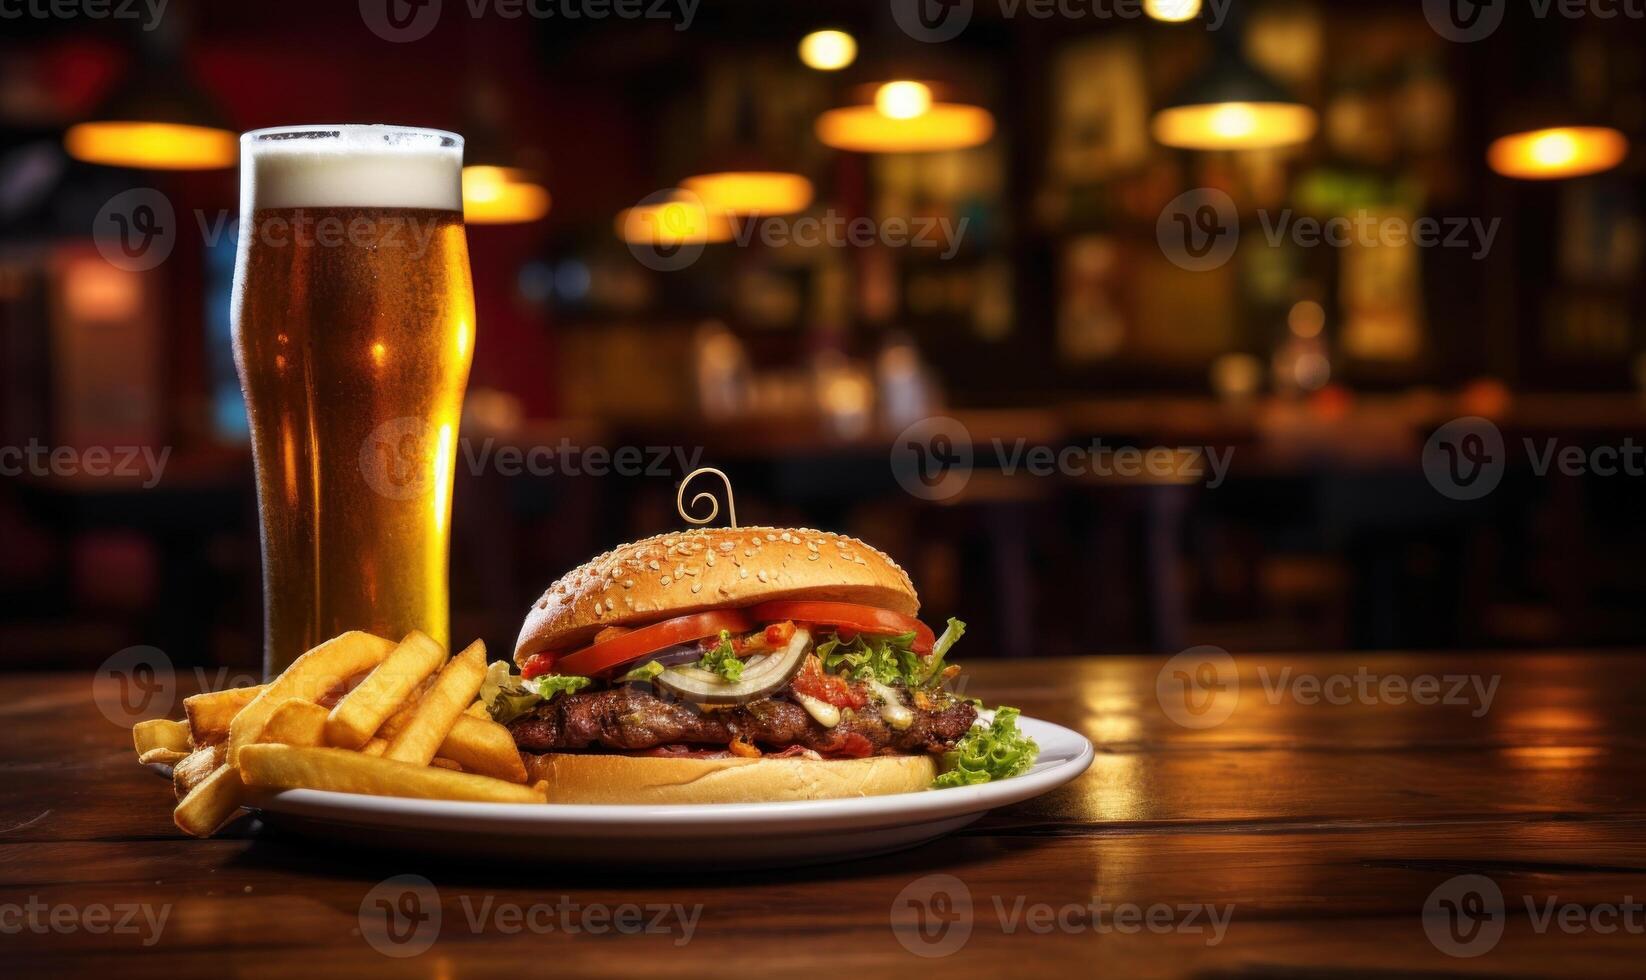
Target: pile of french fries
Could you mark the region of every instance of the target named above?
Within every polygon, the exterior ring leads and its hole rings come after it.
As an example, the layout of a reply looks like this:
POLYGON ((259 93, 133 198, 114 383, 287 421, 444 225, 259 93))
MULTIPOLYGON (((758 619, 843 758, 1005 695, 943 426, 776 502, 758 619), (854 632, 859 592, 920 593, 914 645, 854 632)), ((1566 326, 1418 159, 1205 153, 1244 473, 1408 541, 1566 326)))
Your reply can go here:
POLYGON ((527 773, 509 731, 491 719, 477 696, 487 667, 486 648, 478 640, 454 657, 428 636, 415 630, 398 643, 359 631, 345 633, 303 654, 284 673, 265 685, 200 694, 184 699, 186 721, 158 720, 139 722, 132 731, 140 763, 171 765, 178 803, 173 816, 179 829, 202 838, 222 828, 259 791, 306 788, 384 796, 493 802, 546 802, 546 784, 526 785, 527 773))

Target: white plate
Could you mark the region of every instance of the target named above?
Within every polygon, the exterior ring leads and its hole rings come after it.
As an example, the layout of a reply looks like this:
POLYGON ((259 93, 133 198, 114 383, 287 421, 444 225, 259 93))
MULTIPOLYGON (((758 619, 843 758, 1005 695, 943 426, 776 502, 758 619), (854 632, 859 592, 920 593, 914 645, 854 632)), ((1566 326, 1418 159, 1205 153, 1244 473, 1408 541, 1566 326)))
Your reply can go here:
POLYGON ((1062 726, 1024 717, 1018 725, 1040 745, 1040 758, 1028 773, 1003 781, 976 786, 873 797, 797 802, 686 805, 501 804, 395 798, 312 790, 287 790, 262 798, 254 805, 267 823, 305 835, 365 845, 412 849, 431 854, 498 857, 527 861, 685 866, 778 866, 847 859, 912 847, 963 827, 991 809, 1035 797, 1071 781, 1089 768, 1094 750, 1088 739, 1062 726))

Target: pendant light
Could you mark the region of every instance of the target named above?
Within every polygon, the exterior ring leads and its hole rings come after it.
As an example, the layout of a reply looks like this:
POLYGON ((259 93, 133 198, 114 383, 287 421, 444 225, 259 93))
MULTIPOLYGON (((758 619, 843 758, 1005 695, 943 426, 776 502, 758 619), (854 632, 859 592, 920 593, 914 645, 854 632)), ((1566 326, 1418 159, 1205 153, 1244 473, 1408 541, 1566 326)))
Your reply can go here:
POLYGON ((945 88, 940 83, 911 79, 896 79, 854 88, 852 104, 825 111, 816 121, 815 130, 820 142, 836 149, 867 153, 908 153, 963 149, 986 143, 996 130, 993 115, 981 106, 943 99, 945 88))
POLYGON ((1318 125, 1317 114, 1249 62, 1239 50, 1241 31, 1232 14, 1221 30, 1211 32, 1215 49, 1211 65, 1182 88, 1152 119, 1154 139, 1167 146, 1198 150, 1268 149, 1305 143, 1313 137, 1318 125))
POLYGON ((487 72, 481 72, 471 84, 465 124, 465 163, 461 177, 464 217, 466 224, 515 224, 537 221, 546 216, 551 207, 551 198, 534 169, 519 165, 521 153, 510 138, 509 121, 503 86, 487 72))
POLYGON ((1633 60, 1633 51, 1626 45, 1614 44, 1601 37, 1591 36, 1553 45, 1543 38, 1520 53, 1513 91, 1501 99, 1502 113, 1494 120, 1486 156, 1489 167, 1498 174, 1515 179, 1536 180, 1570 179, 1603 172, 1619 166, 1628 155, 1629 141, 1623 132, 1609 124, 1610 106, 1630 69, 1621 67, 1633 60))
POLYGON ((699 158, 700 171, 680 181, 679 186, 687 198, 711 214, 732 218, 750 216, 775 216, 797 213, 809 207, 814 197, 813 183, 805 176, 784 166, 789 160, 775 148, 793 138, 777 139, 760 125, 756 94, 750 81, 741 80, 735 84, 732 114, 705 120, 711 149, 699 158))
POLYGON ((137 49, 137 64, 115 92, 88 120, 69 127, 64 136, 64 148, 71 157, 88 163, 158 170, 201 170, 233 167, 238 160, 238 139, 234 132, 222 126, 213 105, 185 75, 180 50, 181 27, 168 17, 152 31, 141 34, 137 49))

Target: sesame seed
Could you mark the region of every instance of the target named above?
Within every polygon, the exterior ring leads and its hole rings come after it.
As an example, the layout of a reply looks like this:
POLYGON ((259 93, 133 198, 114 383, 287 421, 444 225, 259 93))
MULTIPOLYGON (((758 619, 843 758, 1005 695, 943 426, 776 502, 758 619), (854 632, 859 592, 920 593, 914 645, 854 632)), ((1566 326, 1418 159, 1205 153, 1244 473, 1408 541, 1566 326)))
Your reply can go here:
POLYGON ((694 581, 691 586, 690 591, 695 594, 701 591, 701 581, 694 581))
POLYGON ((665 587, 671 584, 672 578, 670 575, 666 574, 660 578, 660 584, 665 587))
POLYGON ((746 579, 748 576, 748 568, 739 568, 739 579, 746 579))
POLYGON ((757 578, 763 583, 768 581, 768 576, 766 570, 760 570, 757 574, 757 578))

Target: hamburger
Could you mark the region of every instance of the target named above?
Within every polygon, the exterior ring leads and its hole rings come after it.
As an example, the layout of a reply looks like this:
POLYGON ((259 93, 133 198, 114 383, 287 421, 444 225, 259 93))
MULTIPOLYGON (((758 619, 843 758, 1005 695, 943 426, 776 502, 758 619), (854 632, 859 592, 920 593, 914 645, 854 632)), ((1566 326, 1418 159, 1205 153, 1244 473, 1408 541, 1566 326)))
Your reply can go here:
POLYGON ((697 528, 645 538, 602 554, 554 582, 529 611, 509 663, 493 664, 481 693, 490 713, 509 727, 533 780, 547 780, 551 802, 652 804, 805 800, 888 794, 980 782, 1022 773, 1034 762, 1035 745, 1015 730, 1015 709, 985 712, 953 691, 958 667, 946 660, 965 625, 951 618, 940 636, 918 618, 919 598, 907 574, 887 554, 851 537, 806 528, 697 528))

